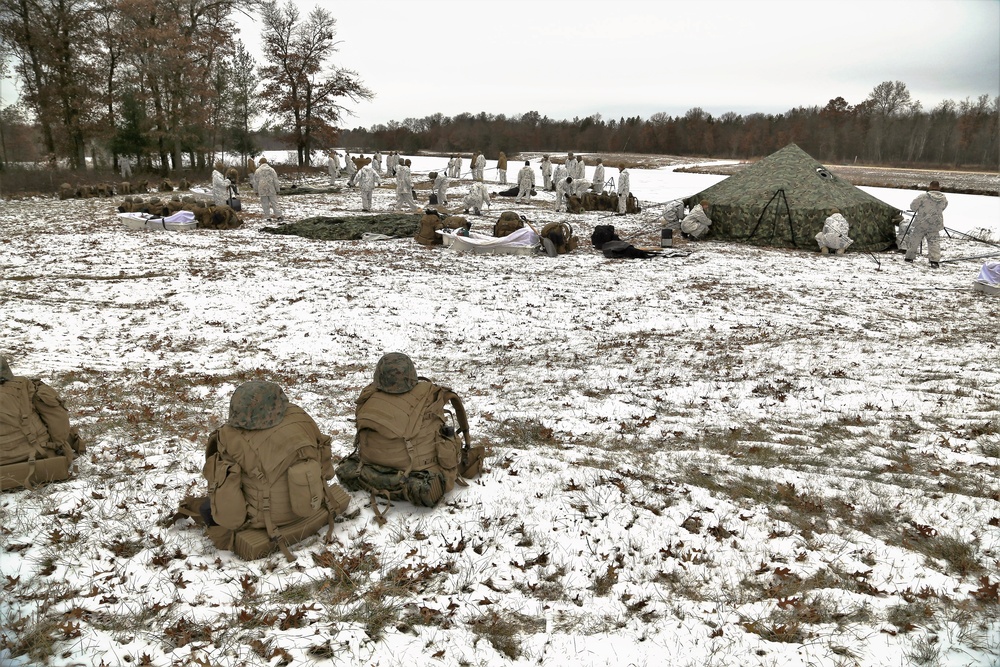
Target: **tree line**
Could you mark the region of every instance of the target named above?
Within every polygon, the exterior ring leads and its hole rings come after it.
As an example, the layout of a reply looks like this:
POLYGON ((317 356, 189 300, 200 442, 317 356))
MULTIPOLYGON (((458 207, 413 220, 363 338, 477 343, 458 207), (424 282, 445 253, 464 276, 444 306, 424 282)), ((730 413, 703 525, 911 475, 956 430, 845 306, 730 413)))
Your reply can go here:
POLYGON ((204 168, 219 151, 256 155, 256 118, 267 112, 286 144, 295 148, 301 163, 307 163, 314 147, 334 141, 344 101, 370 99, 371 94, 353 71, 338 68, 329 61, 336 50, 336 21, 328 10, 318 6, 304 17, 290 0, 281 5, 275 0, 0 0, 0 63, 11 64, 20 86, 20 102, 0 109, 0 166, 12 159, 11 151, 25 148, 24 130, 37 137, 41 154, 53 163, 63 159, 73 168, 82 168, 90 156, 96 165, 107 158, 117 167, 118 156, 131 156, 151 170, 168 171, 186 165, 204 168), (234 18, 238 12, 260 18, 264 62, 258 64, 238 39, 234 18))
POLYGON ((793 142, 823 162, 940 166, 1000 170, 1000 98, 981 95, 975 99, 943 101, 930 111, 924 111, 901 81, 887 81, 876 86, 866 99, 852 106, 842 97, 832 98, 826 106, 799 107, 782 114, 738 114, 729 112, 716 117, 697 107, 678 117, 659 112, 646 119, 635 117, 606 120, 597 114, 582 119, 554 120, 533 111, 511 117, 481 113, 446 117, 440 114, 346 131, 341 139, 344 146, 390 148, 410 153, 426 150, 446 153, 479 150, 486 154, 572 150, 591 153, 640 153, 744 159, 765 156, 793 142))

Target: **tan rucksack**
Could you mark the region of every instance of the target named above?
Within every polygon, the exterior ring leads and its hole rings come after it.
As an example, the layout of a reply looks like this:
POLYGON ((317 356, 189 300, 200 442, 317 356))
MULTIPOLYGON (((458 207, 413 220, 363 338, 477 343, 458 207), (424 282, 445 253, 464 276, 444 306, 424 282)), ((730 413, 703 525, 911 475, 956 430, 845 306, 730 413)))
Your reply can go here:
POLYGON ((572 226, 568 223, 564 222, 552 222, 545 225, 540 234, 541 238, 550 240, 558 254, 564 254, 576 249, 578 246, 578 240, 574 233, 572 226))
MULTIPOLYGON (((342 484, 350 490, 366 490, 377 496, 408 501, 416 505, 432 507, 462 478, 470 478, 479 475, 484 452, 483 447, 471 447, 467 415, 461 400, 451 389, 437 385, 421 377, 414 387, 407 392, 395 394, 379 391, 373 383, 364 389, 357 401, 355 451, 338 464, 337 475, 342 484), (458 428, 448 422, 453 418, 457 421, 458 428), (454 411, 454 416, 446 409, 449 404, 454 411)), ((382 518, 374 501, 372 505, 381 523, 382 518)))
POLYGON ((435 232, 438 230, 452 230, 464 227, 466 223, 466 218, 459 216, 444 216, 435 209, 427 209, 420 221, 418 230, 414 238, 419 243, 426 246, 443 245, 443 237, 435 232))
POLYGON ((57 392, 39 379, 32 380, 24 377, 15 377, 0 384, 0 490, 22 487, 33 488, 36 484, 67 479, 76 454, 83 452, 85 448, 76 430, 70 426, 68 412, 57 392))
POLYGON ((208 497, 212 519, 218 526, 209 528, 208 533, 218 547, 232 550, 245 559, 259 558, 279 548, 290 561, 294 560, 288 546, 314 533, 323 525, 328 525, 327 539, 332 535, 334 517, 345 510, 350 496, 339 486, 325 483, 333 476, 330 437, 322 435, 315 423, 300 407, 289 404, 280 423, 270 428, 247 430, 226 425, 212 433, 209 438, 203 474, 208 482, 208 497))
POLYGON ((497 223, 494 225, 493 236, 498 237, 506 236, 524 227, 524 219, 516 213, 511 211, 504 211, 500 216, 497 223))

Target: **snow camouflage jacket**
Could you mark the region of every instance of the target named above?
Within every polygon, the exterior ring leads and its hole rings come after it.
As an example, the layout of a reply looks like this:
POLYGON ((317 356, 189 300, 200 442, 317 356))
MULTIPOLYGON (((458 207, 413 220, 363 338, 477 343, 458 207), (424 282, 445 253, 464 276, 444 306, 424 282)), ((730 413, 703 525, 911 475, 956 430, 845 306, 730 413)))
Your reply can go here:
POLYGON ((359 186, 362 190, 372 190, 380 184, 381 180, 374 168, 370 165, 367 165, 360 170, 356 179, 359 186))
POLYGON ((944 194, 939 191, 931 190, 915 198, 911 204, 911 209, 917 213, 912 224, 932 230, 940 231, 944 228, 943 211, 948 207, 948 202, 944 194))

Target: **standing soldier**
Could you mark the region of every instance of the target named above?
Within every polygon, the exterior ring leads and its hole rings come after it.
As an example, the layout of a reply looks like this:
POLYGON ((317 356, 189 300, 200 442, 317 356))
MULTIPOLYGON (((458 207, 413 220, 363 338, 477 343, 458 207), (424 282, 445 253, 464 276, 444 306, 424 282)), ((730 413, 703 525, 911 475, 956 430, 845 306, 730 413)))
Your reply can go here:
POLYGON ((335 149, 331 149, 328 153, 328 157, 327 166, 331 184, 334 185, 339 177, 341 168, 339 154, 335 149))
POLYGON ((484 182, 484 172, 486 161, 485 157, 482 153, 477 151, 474 163, 474 180, 481 182, 484 182))
POLYGON ((345 165, 348 176, 348 186, 354 187, 354 178, 358 170, 355 160, 351 157, 348 151, 346 155, 345 165))
POLYGON ((929 266, 933 268, 939 268, 941 258, 940 239, 940 232, 944 229, 943 212, 949 203, 940 189, 939 181, 931 181, 927 192, 918 196, 911 204, 911 209, 916 213, 910 224, 910 230, 907 241, 908 245, 904 261, 912 263, 923 240, 927 239, 929 266))
POLYGON ((371 164, 366 162, 365 166, 358 172, 356 179, 361 191, 361 196, 362 210, 366 212, 371 211, 372 205, 372 195, 375 188, 379 185, 381 181, 378 173, 371 164))
POLYGON ((447 198, 448 176, 445 170, 437 173, 433 181, 433 185, 437 198, 437 203, 442 206, 448 203, 447 198))
POLYGON ((497 169, 498 172, 497 179, 498 184, 507 184, 507 158, 504 152, 502 151, 498 154, 497 169))
POLYGON ((543 189, 547 191, 552 190, 552 164, 550 160, 549 155, 545 154, 541 160, 540 167, 543 179, 543 189))
POLYGON ((618 165, 619 170, 618 193, 618 215, 624 215, 627 210, 627 202, 630 192, 629 174, 624 163, 618 165))
POLYGON ((597 158, 592 184, 592 188, 595 193, 603 193, 604 184, 605 180, 604 181, 605 170, 602 159, 597 158))
POLYGON ((396 192, 397 198, 396 207, 399 209, 407 208, 414 210, 420 209, 413 199, 412 178, 410 168, 411 160, 406 160, 397 165, 396 170, 396 192))
POLYGON ((523 199, 530 203, 531 193, 535 183, 535 178, 534 173, 530 165, 530 161, 525 161, 525 165, 521 169, 518 174, 518 193, 515 199, 515 203, 519 203, 523 199))
POLYGON ((211 188, 212 190, 213 204, 217 206, 224 205, 229 197, 229 189, 232 184, 230 180, 223 175, 225 168, 222 161, 217 161, 213 167, 211 188))
POLYGON ((263 212, 268 222, 272 221, 272 216, 276 217, 278 221, 282 221, 283 217, 278 202, 278 194, 280 187, 278 176, 265 157, 260 157, 260 164, 255 172, 258 192, 263 212))

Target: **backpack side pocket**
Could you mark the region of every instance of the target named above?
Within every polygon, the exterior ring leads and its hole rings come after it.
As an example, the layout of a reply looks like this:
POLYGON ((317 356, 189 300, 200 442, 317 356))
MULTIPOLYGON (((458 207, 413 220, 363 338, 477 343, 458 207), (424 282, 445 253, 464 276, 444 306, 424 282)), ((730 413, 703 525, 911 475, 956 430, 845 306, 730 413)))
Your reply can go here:
POLYGON ((303 518, 312 516, 319 510, 322 505, 326 492, 319 461, 314 460, 306 460, 291 466, 287 469, 289 498, 292 511, 298 516, 303 518))
POLYGON ((242 488, 242 471, 240 465, 232 461, 226 461, 216 453, 208 457, 203 471, 208 483, 208 492, 213 520, 219 525, 232 530, 240 528, 246 520, 247 514, 247 507, 242 488))

